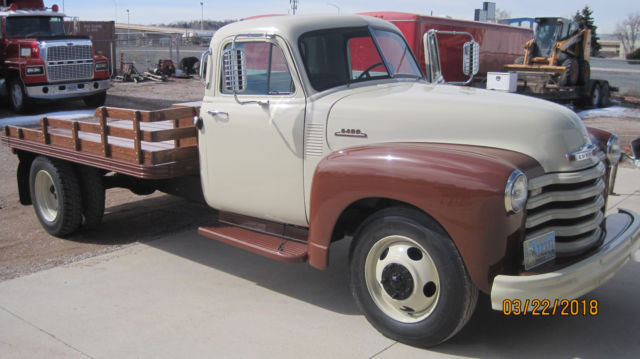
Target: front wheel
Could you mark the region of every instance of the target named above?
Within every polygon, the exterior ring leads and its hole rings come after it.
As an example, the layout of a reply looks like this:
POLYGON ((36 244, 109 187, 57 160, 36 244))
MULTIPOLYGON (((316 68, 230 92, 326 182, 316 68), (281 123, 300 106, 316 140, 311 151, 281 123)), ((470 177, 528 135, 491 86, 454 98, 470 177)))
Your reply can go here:
POLYGON ((29 104, 29 100, 23 85, 19 78, 14 78, 9 81, 9 101, 11 106, 16 113, 23 113, 26 111, 29 104))
POLYGON ((89 107, 99 107, 104 105, 106 101, 107 92, 102 92, 100 93, 83 98, 85 105, 89 107))
POLYGON ((352 246, 350 267, 351 289, 356 301, 371 324, 387 337, 407 344, 424 347, 436 345, 452 337, 466 324, 476 305, 478 290, 471 281, 456 247, 450 239, 431 218, 416 210, 404 208, 391 208, 380 211, 366 221, 356 235, 352 246))

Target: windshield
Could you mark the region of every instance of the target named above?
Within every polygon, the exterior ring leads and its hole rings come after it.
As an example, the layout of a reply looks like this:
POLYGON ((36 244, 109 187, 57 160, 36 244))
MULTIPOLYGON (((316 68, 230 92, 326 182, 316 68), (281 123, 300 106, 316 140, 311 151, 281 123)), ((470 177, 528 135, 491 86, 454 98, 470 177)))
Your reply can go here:
POLYGON ((535 37, 536 39, 537 50, 534 54, 534 56, 539 57, 549 57, 551 52, 552 48, 561 36, 562 24, 558 22, 547 22, 545 23, 540 23, 537 28, 535 37))
POLYGON ((47 36, 60 36, 65 35, 63 17, 31 16, 13 16, 6 19, 5 31, 7 37, 24 37, 47 36))
POLYGON ((403 38, 397 33, 384 30, 371 30, 367 27, 347 28, 316 31, 305 34, 300 37, 299 45, 305 67, 312 85, 318 92, 334 87, 351 83, 386 78, 398 78, 402 77, 418 79, 424 78, 412 54, 403 38))

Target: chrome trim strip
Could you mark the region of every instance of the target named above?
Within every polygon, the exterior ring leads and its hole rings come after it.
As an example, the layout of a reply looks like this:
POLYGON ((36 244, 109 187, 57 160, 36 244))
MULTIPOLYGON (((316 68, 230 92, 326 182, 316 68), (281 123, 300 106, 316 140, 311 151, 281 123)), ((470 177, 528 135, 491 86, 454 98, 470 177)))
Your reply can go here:
POLYGON ((603 176, 606 172, 606 167, 601 161, 595 166, 586 170, 576 172, 564 173, 556 173, 534 178, 529 180, 529 191, 533 190, 553 184, 570 184, 583 182, 603 176))
POLYGON ((565 255, 573 254, 573 253, 588 249, 588 248, 596 243, 600 238, 603 232, 600 228, 597 228, 595 232, 591 235, 578 240, 576 240, 569 242, 560 242, 556 240, 556 253, 560 255, 564 254, 565 255))
POLYGON ((570 191, 565 191, 549 192, 530 198, 527 204, 527 210, 534 209, 546 204, 557 201, 562 202, 568 202, 576 200, 581 200, 601 194, 605 188, 605 184, 602 179, 598 179, 598 181, 592 186, 578 190, 570 191))
POLYGON ((602 211, 598 211, 596 215, 593 219, 587 220, 571 226, 550 226, 531 233, 527 233, 525 240, 537 237, 541 235, 552 231, 556 233, 556 237, 565 237, 576 236, 587 232, 592 231, 598 228, 604 218, 604 215, 602 211))
POLYGON ((595 201, 589 204, 578 207, 576 207, 565 209, 556 209, 542 212, 542 213, 528 217, 526 221, 526 228, 532 228, 551 220, 558 219, 571 219, 578 218, 592 214, 601 209, 605 204, 604 196, 599 196, 595 201))

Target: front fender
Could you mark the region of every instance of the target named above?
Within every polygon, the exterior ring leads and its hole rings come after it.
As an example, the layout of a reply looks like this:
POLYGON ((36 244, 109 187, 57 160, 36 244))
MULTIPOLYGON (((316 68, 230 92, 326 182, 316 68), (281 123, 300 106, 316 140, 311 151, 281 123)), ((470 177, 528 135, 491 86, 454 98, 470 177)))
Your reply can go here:
POLYGON ((316 268, 326 268, 328 264, 328 251, 334 227, 341 213, 351 204, 359 200, 369 198, 385 198, 404 202, 419 208, 436 220, 450 236, 461 254, 471 278, 482 291, 489 292, 493 277, 505 271, 505 267, 511 267, 517 256, 508 254, 517 252, 509 249, 519 244, 524 214, 510 215, 506 213, 504 202, 505 185, 511 172, 517 168, 532 177, 542 173, 542 167, 530 157, 510 151, 472 146, 416 143, 391 143, 351 148, 334 152, 322 160, 316 168, 312 184, 310 208, 309 247, 309 263, 316 268))

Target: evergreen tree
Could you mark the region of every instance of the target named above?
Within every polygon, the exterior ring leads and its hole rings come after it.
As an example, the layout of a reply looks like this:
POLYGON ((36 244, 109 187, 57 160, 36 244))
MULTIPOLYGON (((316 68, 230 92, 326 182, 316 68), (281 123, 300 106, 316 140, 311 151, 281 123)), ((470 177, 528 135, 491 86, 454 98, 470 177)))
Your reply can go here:
POLYGON ((601 48, 597 34, 597 27, 593 18, 593 12, 587 4, 581 11, 577 11, 574 17, 574 19, 579 25, 581 29, 591 29, 591 54, 592 56, 597 54, 601 48))

